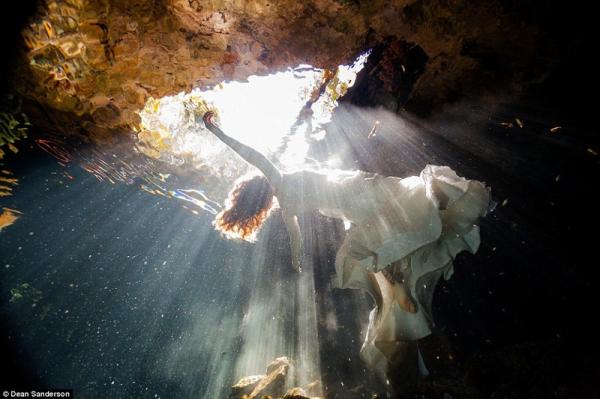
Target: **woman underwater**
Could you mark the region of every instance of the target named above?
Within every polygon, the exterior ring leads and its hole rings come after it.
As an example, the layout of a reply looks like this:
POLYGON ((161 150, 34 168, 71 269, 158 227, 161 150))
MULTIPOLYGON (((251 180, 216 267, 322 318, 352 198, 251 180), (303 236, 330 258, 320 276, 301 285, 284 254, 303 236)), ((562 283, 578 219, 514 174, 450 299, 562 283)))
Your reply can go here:
POLYGON ((282 173, 262 154, 227 135, 212 121, 214 114, 208 111, 203 118, 206 128, 264 174, 237 183, 229 195, 227 207, 215 217, 215 227, 227 236, 251 240, 268 216, 273 203, 273 197, 277 198, 290 237, 293 267, 299 271, 301 266, 302 244, 297 215, 310 210, 317 210, 323 215, 344 220, 351 223, 344 240, 336 255, 333 283, 336 288, 350 288, 367 290, 377 305, 371 312, 366 336, 361 353, 366 362, 377 371, 385 372, 388 364, 400 349, 398 342, 415 341, 430 334, 433 323, 431 308, 434 290, 441 276, 448 280, 453 272, 452 260, 463 249, 475 254, 479 245, 479 231, 477 223, 491 208, 490 190, 482 182, 460 178, 450 167, 427 165, 419 175, 405 178, 383 176, 360 171, 339 173, 334 175, 306 170, 290 173, 282 173))

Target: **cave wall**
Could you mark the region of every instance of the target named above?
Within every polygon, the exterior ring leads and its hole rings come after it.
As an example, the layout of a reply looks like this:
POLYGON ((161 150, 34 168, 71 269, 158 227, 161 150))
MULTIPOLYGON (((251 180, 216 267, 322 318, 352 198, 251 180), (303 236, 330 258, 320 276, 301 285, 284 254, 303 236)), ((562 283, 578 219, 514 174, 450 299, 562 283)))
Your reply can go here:
POLYGON ((286 1, 102 0, 47 0, 41 2, 23 30, 18 46, 19 56, 14 66, 14 90, 35 106, 30 112, 39 123, 47 122, 49 113, 58 118, 52 123, 73 131, 82 126, 91 131, 120 128, 138 124, 137 112, 150 96, 157 98, 198 87, 203 88, 228 80, 243 80, 253 74, 265 74, 303 63, 330 69, 353 60, 358 54, 376 46, 392 46, 383 58, 377 74, 385 91, 401 103, 409 102, 431 108, 456 98, 462 92, 492 90, 500 85, 515 90, 543 73, 546 63, 539 61, 552 56, 545 44, 546 38, 534 22, 524 21, 521 13, 511 11, 502 1, 434 0, 313 0, 304 2, 286 1), (412 74, 410 85, 389 82, 405 65, 404 53, 398 51, 398 42, 418 47, 426 61, 417 75, 412 74))

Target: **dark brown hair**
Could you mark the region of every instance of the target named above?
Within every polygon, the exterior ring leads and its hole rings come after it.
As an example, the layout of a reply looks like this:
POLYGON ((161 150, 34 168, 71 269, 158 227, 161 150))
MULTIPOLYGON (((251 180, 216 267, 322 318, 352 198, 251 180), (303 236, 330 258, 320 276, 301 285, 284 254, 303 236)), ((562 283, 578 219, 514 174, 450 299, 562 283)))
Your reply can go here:
POLYGON ((273 203, 274 194, 271 186, 267 179, 263 175, 243 178, 242 180, 238 181, 228 196, 225 209, 216 215, 214 223, 215 228, 229 238, 238 238, 247 241, 254 241, 256 234, 270 213, 273 203))

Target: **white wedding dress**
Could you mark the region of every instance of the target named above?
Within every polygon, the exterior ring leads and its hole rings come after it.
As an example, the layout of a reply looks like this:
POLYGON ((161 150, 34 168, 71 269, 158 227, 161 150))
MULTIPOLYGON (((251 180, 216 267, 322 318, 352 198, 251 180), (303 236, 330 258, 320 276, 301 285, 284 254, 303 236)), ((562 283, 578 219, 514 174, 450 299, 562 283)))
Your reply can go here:
POLYGON ((363 358, 374 369, 385 372, 401 341, 415 341, 430 334, 433 323, 431 308, 434 290, 440 278, 449 279, 453 272, 453 259, 462 251, 476 252, 480 242, 478 222, 493 206, 489 189, 481 182, 460 177, 450 167, 427 165, 419 175, 405 178, 387 177, 365 172, 344 172, 330 173, 303 171, 284 175, 282 195, 277 198, 285 209, 296 215, 304 209, 318 209, 321 214, 350 222, 351 226, 336 256, 334 286, 338 288, 365 289, 375 300, 376 306, 370 313, 368 330, 361 351, 363 358), (406 292, 416 306, 415 314, 404 310, 398 303, 400 283, 390 281, 381 271, 386 268, 393 275, 401 275, 406 292))
POLYGON ((336 287, 364 289, 375 299, 377 306, 370 314, 369 325, 361 353, 366 362, 374 369, 385 372, 389 361, 396 353, 398 341, 414 341, 429 335, 433 324, 431 309, 434 290, 440 278, 449 279, 453 272, 453 260, 458 253, 465 250, 475 254, 480 244, 478 219, 486 214, 492 207, 490 191, 482 182, 460 178, 451 168, 429 165, 416 177, 401 178, 387 177, 376 177, 376 192, 385 197, 381 205, 384 209, 373 219, 352 225, 336 257, 336 275, 333 282, 336 287), (405 288, 416 307, 416 313, 409 313, 397 303, 399 285, 391 282, 379 271, 393 263, 396 270, 391 271, 403 275, 405 288), (373 253, 377 254, 376 264, 373 253))

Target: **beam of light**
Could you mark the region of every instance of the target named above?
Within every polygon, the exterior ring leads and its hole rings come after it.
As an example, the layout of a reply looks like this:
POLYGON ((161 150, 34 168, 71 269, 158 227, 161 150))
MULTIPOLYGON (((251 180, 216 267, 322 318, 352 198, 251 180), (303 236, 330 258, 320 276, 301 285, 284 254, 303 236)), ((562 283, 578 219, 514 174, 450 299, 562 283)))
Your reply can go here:
MULTIPOLYGON (((210 196, 210 181, 201 188, 169 174, 156 159, 174 166, 193 166, 201 176, 219 176, 230 182, 245 169, 237 157, 208 133, 198 131, 194 116, 187 107, 197 93, 152 101, 141 115, 146 130, 138 132, 137 150, 148 157, 142 162, 136 154, 124 154, 124 146, 113 152, 110 148, 69 149, 67 144, 50 138, 39 138, 38 147, 56 158, 63 169, 37 185, 28 184, 19 198, 36 198, 35 204, 27 207, 14 227, 15 235, 1 244, 20 248, 3 257, 11 274, 3 282, 3 291, 29 282, 43 296, 34 310, 23 311, 19 304, 9 304, 14 323, 28 323, 20 343, 31 357, 33 367, 56 385, 80 387, 93 396, 147 396, 150 388, 158 397, 168 395, 155 381, 167 381, 185 397, 223 398, 236 378, 264 372, 265 366, 276 357, 288 355, 295 364, 289 378, 292 385, 305 385, 320 378, 319 346, 313 265, 307 263, 301 276, 286 274, 289 248, 282 244, 273 249, 272 240, 286 235, 265 225, 262 239, 253 246, 223 240, 214 232, 210 221, 220 205, 210 196), (170 197, 179 200, 197 219, 172 208, 170 197), (55 220, 42 230, 35 228, 51 212, 55 220), (51 333, 53 343, 48 344, 46 322, 58 327, 51 333), (37 191, 41 186, 49 188, 43 198, 37 191), (154 354, 139 357, 150 348, 158 348, 154 354), (89 175, 71 169, 80 164, 89 175), (57 190, 56 183, 66 179, 66 183, 57 190), (45 253, 42 261, 32 254, 45 253), (56 361, 69 366, 55 368, 56 361)), ((229 83, 201 96, 218 108, 223 128, 241 140, 277 158, 289 168, 305 165, 310 136, 309 123, 291 131, 323 71, 303 67, 265 77, 252 77, 245 83, 229 83)), ((33 171, 41 182, 48 170, 33 171)), ((345 87, 340 80, 330 88, 335 91, 345 87)))
MULTIPOLYGON (((340 66, 333 80, 328 82, 326 90, 318 99, 311 99, 315 89, 323 80, 324 71, 304 66, 268 76, 250 77, 247 82, 234 82, 222 84, 210 91, 198 91, 150 101, 140 115, 142 119, 142 130, 139 134, 140 150, 148 156, 178 165, 188 162, 194 167, 231 181, 245 171, 245 165, 227 148, 197 124, 197 115, 210 108, 217 110, 221 126, 228 134, 274 158, 288 170, 305 166, 313 127, 329 122, 338 99, 352 85, 356 75, 366 60, 366 53, 351 66, 340 66), (313 119, 297 125, 300 112, 308 105, 313 109, 313 119)), ((285 256, 267 248, 270 226, 265 226, 261 232, 263 239, 255 243, 244 269, 253 271, 242 278, 250 282, 252 288, 239 327, 240 347, 235 357, 234 381, 245 376, 263 373, 265 366, 279 356, 289 356, 294 364, 288 378, 288 386, 305 386, 320 379, 320 369, 316 303, 313 266, 306 264, 304 273, 290 281, 285 279, 274 280, 274 284, 265 285, 265 281, 273 272, 273 262, 283 269, 289 266, 281 263, 285 256)), ((207 207, 205 199, 189 195, 190 191, 177 190, 171 193, 176 198, 191 202, 212 213, 217 208, 207 207)), ((205 393, 209 398, 223 391, 223 369, 225 365, 212 371, 221 377, 211 380, 211 387, 205 393)), ((167 355, 179 360, 192 349, 186 346, 174 349, 177 354, 167 355)), ((205 330, 204 321, 198 320, 195 329, 205 330)), ((208 318, 214 323, 223 318, 216 315, 208 318)), ((217 347, 221 349, 225 347, 218 343, 217 347)))
MULTIPOLYGON (((243 263, 245 248, 222 240, 212 231, 209 217, 196 221, 177 211, 163 199, 154 200, 138 191, 134 186, 108 186, 89 175, 79 172, 73 185, 68 188, 50 184, 52 190, 39 192, 40 185, 25 185, 18 198, 36 197, 35 205, 28 207, 23 221, 12 234, 2 238, 3 292, 27 284, 40 293, 33 309, 26 298, 6 305, 19 328, 19 341, 31 355, 33 369, 54 384, 72 386, 96 396, 145 396, 148 385, 154 394, 158 388, 150 381, 167 379, 179 385, 185 397, 223 398, 233 380, 228 361, 233 363, 240 308, 235 300, 250 269, 243 263), (150 375, 135 372, 148 365, 136 364, 140 354, 149 349, 158 348, 147 362, 154 363, 150 375), (60 223, 50 223, 47 214, 52 214, 60 223), (136 393, 132 380, 142 384, 136 393), (64 361, 70 364, 57 368, 53 366, 64 361), (39 219, 44 221, 43 228, 39 229, 39 219), (35 257, 35 253, 44 253, 44 257, 35 257), (49 330, 46 323, 56 326, 49 330)), ((33 177, 37 183, 49 171, 39 169, 33 177)), ((166 392, 159 392, 157 397, 168 397, 166 392)))
POLYGON ((313 265, 305 263, 303 272, 299 275, 291 271, 291 267, 286 261, 287 248, 273 250, 268 241, 282 233, 275 228, 276 221, 271 218, 263 228, 257 241, 253 246, 247 267, 253 272, 246 277, 252 290, 240 326, 240 332, 243 343, 235 364, 235 373, 236 381, 245 376, 263 374, 266 366, 277 357, 286 356, 292 361, 292 366, 287 376, 286 387, 306 386, 310 383, 321 378, 320 367, 313 265))
MULTIPOLYGON (((311 256, 306 256, 303 265, 303 272, 298 276, 296 296, 297 300, 297 332, 296 359, 297 365, 294 376, 294 386, 301 386, 305 387, 316 381, 321 381, 321 374, 319 340, 317 321, 317 314, 314 269, 317 265, 313 264, 311 256)), ((304 244, 308 248, 313 248, 312 235, 305 239, 304 244)), ((316 392, 321 396, 323 392, 316 392)))

